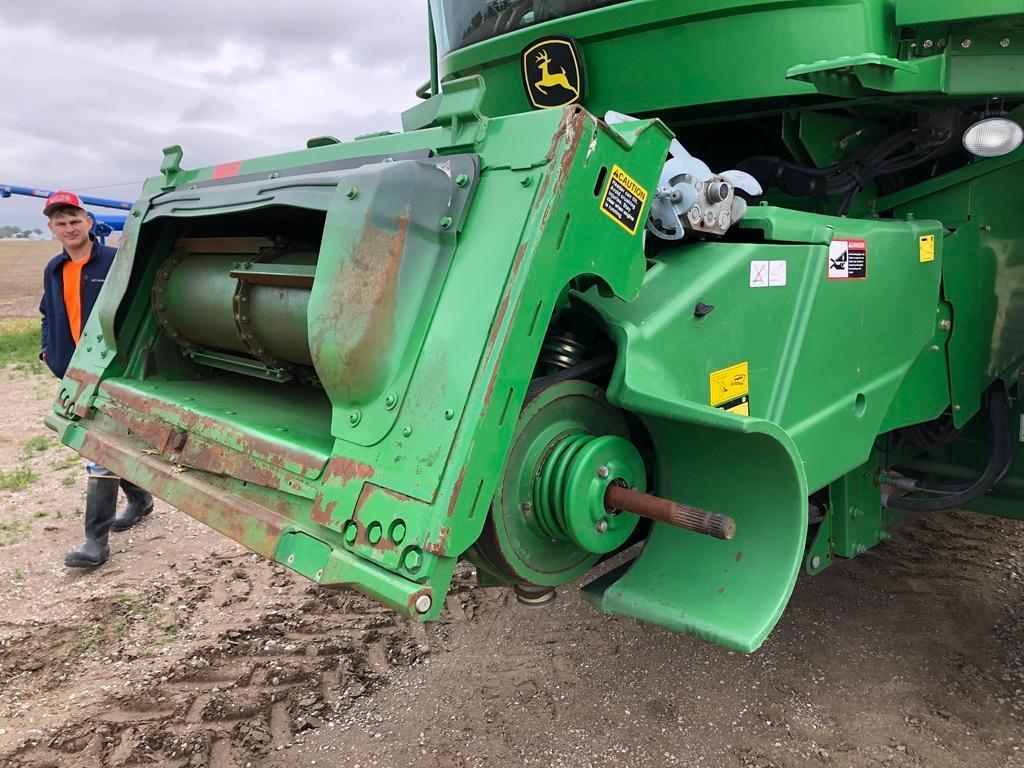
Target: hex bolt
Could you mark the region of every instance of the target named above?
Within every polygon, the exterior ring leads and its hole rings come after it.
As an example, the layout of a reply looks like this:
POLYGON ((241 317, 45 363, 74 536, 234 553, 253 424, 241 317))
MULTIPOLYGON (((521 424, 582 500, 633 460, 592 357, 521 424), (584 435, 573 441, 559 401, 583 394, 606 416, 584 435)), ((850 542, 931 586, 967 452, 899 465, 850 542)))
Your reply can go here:
POLYGON ((403 436, 408 437, 412 436, 411 435, 413 430, 410 426, 407 426, 403 428, 402 432, 403 436))
POLYGON ((418 613, 422 614, 427 612, 431 609, 432 603, 431 597, 426 594, 422 594, 415 600, 415 608, 418 613))
POLYGON ((455 180, 456 185, 461 188, 465 187, 468 183, 469 180, 467 174, 459 174, 455 180))
POLYGON ((967 49, 971 47, 972 43, 971 39, 967 38, 965 38, 961 43, 962 48, 967 49))
POLYGON ((444 418, 449 421, 453 419, 455 414, 453 409, 446 409, 444 413, 444 418))
POLYGON ((290 564, 289 565, 293 564, 295 559, 295 555, 293 554, 289 554, 287 558, 287 564, 290 564))
POLYGON ((404 567, 411 572, 415 572, 419 570, 423 562, 423 558, 422 554, 419 550, 414 548, 408 551, 404 559, 404 567))
POLYGON ((1010 43, 1011 42, 1009 38, 1003 38, 1000 42, 1000 46, 1004 48, 1005 48, 1009 47, 1010 43))
POLYGON ((521 178, 520 182, 521 186, 525 188, 530 186, 532 182, 532 175, 529 174, 521 178))
POLYGON ((398 401, 398 397, 396 393, 392 392, 386 395, 384 403, 387 410, 393 410, 396 406, 398 401))
POLYGON ((391 526, 390 537, 393 542, 397 544, 401 543, 405 538, 407 531, 405 524, 400 521, 397 521, 391 526))
POLYGON ((939 326, 942 331, 949 331, 952 325, 950 320, 945 318, 940 321, 939 326))
POLYGON ((607 519, 601 519, 596 525, 596 530, 601 533, 607 532, 609 525, 607 519))
POLYGON ((358 409, 353 411, 349 415, 349 419, 350 425, 354 427, 360 423, 361 419, 361 413, 358 409))
POLYGON ((358 523, 351 522, 345 529, 345 541, 349 544, 354 544, 358 537, 358 523))
POLYGON ((607 478, 610 474, 610 469, 606 466, 600 466, 597 471, 597 476, 602 479, 607 478))
POLYGON ((931 39, 928 39, 924 41, 923 46, 925 49, 929 49, 933 47, 934 43, 931 39))
POLYGON ((358 188, 353 186, 347 191, 346 195, 348 199, 353 200, 357 198, 359 193, 358 188))
POLYGON ((811 567, 815 569, 819 568, 821 564, 821 557, 816 555, 812 557, 810 563, 811 567))
POLYGON ((439 223, 442 229, 447 230, 451 228, 453 222, 452 217, 446 216, 441 218, 439 223))

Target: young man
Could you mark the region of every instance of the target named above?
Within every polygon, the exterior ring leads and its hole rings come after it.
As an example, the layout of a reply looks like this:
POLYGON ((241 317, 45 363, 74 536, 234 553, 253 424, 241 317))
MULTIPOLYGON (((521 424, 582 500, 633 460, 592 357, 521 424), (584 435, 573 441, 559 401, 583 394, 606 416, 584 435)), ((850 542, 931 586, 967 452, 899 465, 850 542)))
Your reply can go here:
MULTIPOLYGON (((49 262, 44 271, 44 290, 41 305, 41 358, 58 378, 63 378, 88 317, 91 312, 116 253, 114 248, 100 245, 91 234, 92 218, 84 209, 80 199, 74 192, 56 192, 47 199, 43 212, 48 220, 48 227, 63 246, 63 251, 49 262)), ((99 566, 109 558, 108 534, 112 527, 115 531, 126 530, 152 511, 153 501, 150 494, 87 460, 88 481, 85 514, 85 542, 65 557, 67 567, 99 566), (119 485, 124 490, 128 503, 123 513, 115 518, 119 485)))

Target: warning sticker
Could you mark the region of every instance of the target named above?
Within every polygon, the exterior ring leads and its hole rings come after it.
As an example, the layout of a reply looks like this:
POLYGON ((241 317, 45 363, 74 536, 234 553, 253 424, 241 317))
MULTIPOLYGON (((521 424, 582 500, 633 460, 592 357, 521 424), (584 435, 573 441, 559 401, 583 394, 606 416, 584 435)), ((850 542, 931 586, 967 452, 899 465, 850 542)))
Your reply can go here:
POLYGON ((919 243, 919 255, 921 263, 932 262, 935 257, 935 235, 920 236, 919 243))
POLYGON ((867 243, 863 240, 834 240, 830 243, 828 255, 828 280, 846 280, 867 279, 867 243))
POLYGON ((749 369, 748 362, 743 362, 728 368, 715 371, 710 374, 710 404, 717 408, 742 415, 749 416, 749 369))
POLYGON ((600 205, 601 210, 631 234, 635 234, 640 220, 640 214, 648 195, 647 191, 618 166, 614 165, 600 205))
POLYGON ((787 262, 783 260, 760 261, 756 260, 751 262, 750 269, 750 287, 785 287, 787 279, 787 262))

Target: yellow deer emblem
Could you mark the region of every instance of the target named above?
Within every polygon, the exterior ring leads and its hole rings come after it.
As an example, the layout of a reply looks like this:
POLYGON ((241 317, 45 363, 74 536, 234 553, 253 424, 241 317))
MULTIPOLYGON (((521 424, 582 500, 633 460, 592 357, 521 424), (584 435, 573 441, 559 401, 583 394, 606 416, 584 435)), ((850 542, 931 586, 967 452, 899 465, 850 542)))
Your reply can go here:
POLYGON ((546 96, 549 93, 544 89, 557 85, 572 93, 578 98, 579 94, 578 89, 571 84, 567 76, 566 70, 562 67, 560 73, 553 73, 549 72, 550 57, 543 48, 537 56, 536 61, 540 71, 540 79, 534 82, 534 87, 546 96))

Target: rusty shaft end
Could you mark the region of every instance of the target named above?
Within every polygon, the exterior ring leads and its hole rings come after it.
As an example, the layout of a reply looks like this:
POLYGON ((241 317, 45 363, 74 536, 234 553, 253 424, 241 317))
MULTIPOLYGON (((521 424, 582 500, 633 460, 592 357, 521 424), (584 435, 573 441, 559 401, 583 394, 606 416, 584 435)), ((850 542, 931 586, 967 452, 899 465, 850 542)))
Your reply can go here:
POLYGON ((607 489, 605 495, 605 508, 627 511, 649 519, 665 523, 723 540, 729 540, 733 538, 736 528, 735 520, 727 516, 709 512, 699 508, 681 504, 665 499, 619 486, 613 483, 607 489))

